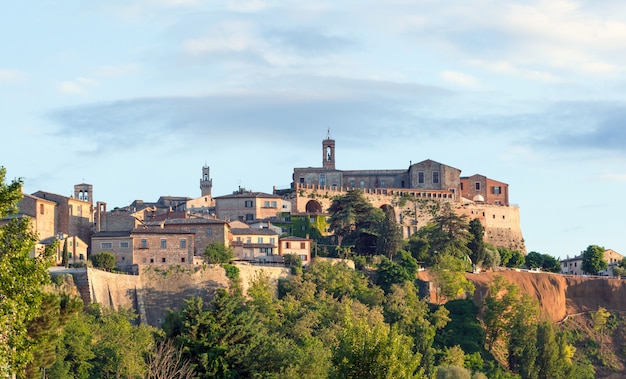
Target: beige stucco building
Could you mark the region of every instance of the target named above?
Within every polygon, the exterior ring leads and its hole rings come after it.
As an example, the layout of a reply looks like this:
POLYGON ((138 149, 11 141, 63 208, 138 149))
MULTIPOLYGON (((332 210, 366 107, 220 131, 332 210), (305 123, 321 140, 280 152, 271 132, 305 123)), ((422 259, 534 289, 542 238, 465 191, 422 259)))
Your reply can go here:
MULTIPOLYGON (((567 258, 560 261, 561 265, 561 273, 565 274, 576 275, 582 275, 586 274, 582 268, 582 252, 581 254, 572 258, 567 258)), ((604 259, 607 263, 607 269, 598 272, 598 275, 607 276, 613 276, 613 268, 625 257, 612 249, 606 249, 604 252, 604 259)))
POLYGON ((293 236, 288 237, 280 238, 280 247, 279 251, 281 256, 288 254, 292 254, 298 256, 301 261, 303 266, 308 265, 311 261, 311 239, 293 236))

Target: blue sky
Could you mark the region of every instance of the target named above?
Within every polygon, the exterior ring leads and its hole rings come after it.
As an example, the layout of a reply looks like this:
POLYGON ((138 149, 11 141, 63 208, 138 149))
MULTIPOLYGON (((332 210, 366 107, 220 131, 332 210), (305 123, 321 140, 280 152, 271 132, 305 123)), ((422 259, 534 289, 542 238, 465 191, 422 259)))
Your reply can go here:
POLYGON ((86 182, 94 185, 94 200, 107 202, 109 208, 127 205, 134 200, 155 201, 162 195, 198 197, 202 165, 210 165, 215 195, 228 194, 240 187, 271 193, 273 185, 283 189, 290 184, 293 167, 321 166, 321 142, 329 128, 337 145, 337 169, 400 169, 429 158, 461 169, 463 175, 481 174, 510 184, 510 201, 521 206, 522 228, 528 250, 562 257, 575 255, 592 243, 626 254, 625 222, 626 166, 626 9, 620 1, 503 1, 489 0, 453 1, 272 1, 129 0, 55 1, 27 0, 8 3, 0 15, 2 56, 0 63, 0 96, 3 139, 0 164, 8 169, 8 179, 23 177, 27 193, 44 190, 70 196, 74 184, 86 182))

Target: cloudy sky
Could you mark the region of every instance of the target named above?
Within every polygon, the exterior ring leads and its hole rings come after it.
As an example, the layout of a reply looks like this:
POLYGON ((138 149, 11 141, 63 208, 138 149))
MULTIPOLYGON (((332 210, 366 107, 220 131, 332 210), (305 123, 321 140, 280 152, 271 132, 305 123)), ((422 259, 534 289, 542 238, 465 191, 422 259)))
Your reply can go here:
POLYGON ((134 200, 155 201, 162 195, 198 197, 202 165, 210 165, 215 195, 228 194, 240 187, 265 192, 289 186, 294 167, 321 166, 321 143, 329 128, 336 143, 337 169, 402 169, 428 158, 461 169, 463 175, 481 174, 510 184, 510 201, 519 205, 527 249, 560 257, 572 256, 594 243, 626 254, 626 126, 626 7, 618 0, 572 1, 548 0, 509 1, 483 0, 290 1, 286 0, 103 0, 81 1, 24 0, 7 3, 0 14, 0 90, 2 133, 0 164, 8 169, 8 179, 23 177, 27 193, 44 190, 70 196, 76 183, 94 184, 94 198, 113 207, 126 205, 134 200))

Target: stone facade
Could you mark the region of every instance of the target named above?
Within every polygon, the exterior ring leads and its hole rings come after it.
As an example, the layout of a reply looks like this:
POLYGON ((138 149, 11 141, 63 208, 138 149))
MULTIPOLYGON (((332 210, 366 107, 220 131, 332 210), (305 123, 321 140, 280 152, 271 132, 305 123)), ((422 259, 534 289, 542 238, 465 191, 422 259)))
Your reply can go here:
POLYGON ((276 218, 278 214, 282 211, 282 198, 277 195, 241 190, 233 194, 217 197, 215 199, 217 217, 229 221, 234 220, 246 222, 276 218))
POLYGON ((93 213, 94 209, 90 201, 81 200, 51 193, 43 191, 38 191, 31 195, 39 198, 51 201, 57 204, 56 211, 56 232, 73 236, 74 234, 84 241, 89 241, 91 235, 94 218, 93 213))

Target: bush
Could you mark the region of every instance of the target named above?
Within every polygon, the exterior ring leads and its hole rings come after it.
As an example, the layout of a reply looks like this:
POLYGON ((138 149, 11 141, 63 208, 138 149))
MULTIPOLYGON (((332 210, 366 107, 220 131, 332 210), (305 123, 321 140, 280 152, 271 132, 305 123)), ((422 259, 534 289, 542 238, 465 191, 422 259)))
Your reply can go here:
POLYGON ((228 264, 224 264, 221 266, 225 269, 225 273, 228 278, 232 280, 236 280, 239 278, 239 274, 240 272, 239 268, 233 265, 228 264))
POLYGON ((208 263, 215 264, 224 263, 228 263, 234 256, 233 250, 229 247, 222 243, 214 242, 207 246, 204 252, 204 257, 208 263))
POLYGON ((94 268, 110 271, 115 267, 115 261, 116 259, 114 253, 104 251, 96 254, 91 254, 90 259, 94 268))

